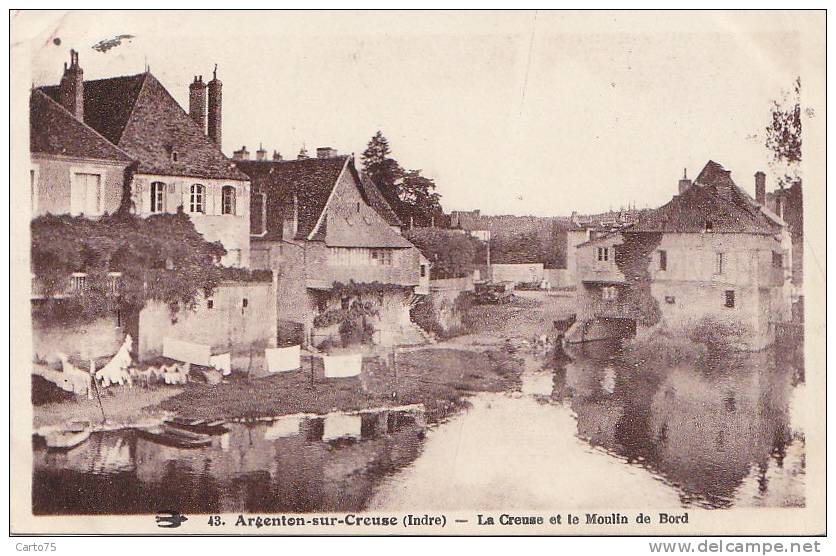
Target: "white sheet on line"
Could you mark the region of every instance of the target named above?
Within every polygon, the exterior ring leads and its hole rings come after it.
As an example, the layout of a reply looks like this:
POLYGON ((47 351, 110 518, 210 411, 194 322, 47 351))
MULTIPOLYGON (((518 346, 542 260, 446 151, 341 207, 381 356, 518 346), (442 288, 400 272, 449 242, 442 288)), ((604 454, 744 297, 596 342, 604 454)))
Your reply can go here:
POLYGON ((358 354, 323 356, 325 374, 325 378, 350 377, 360 375, 362 366, 362 354, 358 354))
POLYGON ((164 340, 163 355, 168 358, 198 365, 208 366, 212 366, 210 362, 211 354, 211 347, 209 346, 176 339, 165 336, 164 340))
POLYGON ((298 369, 301 367, 300 350, 300 345, 282 348, 269 348, 265 350, 265 354, 269 372, 273 373, 278 372, 284 372, 298 369))
POLYGON ((214 367, 217 370, 221 371, 223 376, 227 376, 231 374, 231 353, 226 353, 213 356, 210 356, 210 366, 214 367))

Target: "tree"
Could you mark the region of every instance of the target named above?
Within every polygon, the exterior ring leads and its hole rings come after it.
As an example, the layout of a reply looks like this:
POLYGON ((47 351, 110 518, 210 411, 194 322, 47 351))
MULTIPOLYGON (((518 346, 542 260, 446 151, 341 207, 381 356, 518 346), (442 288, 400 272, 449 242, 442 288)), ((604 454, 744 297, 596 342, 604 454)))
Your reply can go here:
POLYGON ((516 264, 544 262, 544 255, 541 248, 541 240, 536 230, 509 234, 492 234, 491 243, 491 257, 492 263, 507 264, 516 264))
POLYGON ((440 218, 444 213, 440 203, 440 195, 434 191, 436 187, 434 180, 421 175, 419 170, 410 170, 404 174, 398 184, 399 198, 402 204, 402 208, 408 221, 410 216, 415 225, 424 227, 441 224, 435 220, 440 218))
POLYGON ((399 199, 397 180, 402 176, 403 171, 397 161, 390 157, 391 152, 388 141, 383 135, 381 131, 377 131, 368 144, 366 149, 361 156, 363 169, 368 176, 381 192, 394 210, 398 213, 399 199))
POLYGON ((465 276, 472 272, 480 251, 480 242, 462 233, 439 228, 414 228, 406 232, 405 237, 416 246, 431 263, 431 278, 435 279, 446 278, 453 278, 465 276))
POLYGON ((227 252, 219 242, 208 242, 197 232, 188 216, 181 212, 174 214, 162 214, 144 218, 125 214, 107 215, 95 221, 81 217, 46 215, 34 219, 31 224, 32 273, 47 299, 46 304, 70 313, 80 320, 90 320, 113 310, 115 302, 129 320, 135 317, 150 299, 168 304, 172 311, 193 306, 199 294, 209 295, 223 278, 244 278, 245 271, 220 267, 219 260, 227 252), (56 300, 66 291, 71 274, 81 272, 86 274, 82 293, 60 301, 56 300), (117 299, 112 288, 110 272, 121 272, 117 299))
POLYGON ((782 187, 795 183, 799 177, 799 165, 802 153, 802 127, 800 101, 800 94, 801 86, 800 77, 796 77, 791 91, 783 91, 780 100, 773 100, 771 112, 772 120, 770 125, 766 129, 766 135, 765 146, 771 151, 773 159, 772 164, 776 174, 779 174, 778 183, 782 187))
POLYGON ((404 170, 392 156, 388 141, 379 130, 370 140, 366 149, 361 156, 364 171, 378 188, 394 211, 404 223, 412 222, 417 226, 427 227, 433 224, 439 225, 443 217, 443 210, 440 203, 440 195, 435 192, 436 184, 432 179, 421 175, 421 170, 404 170))

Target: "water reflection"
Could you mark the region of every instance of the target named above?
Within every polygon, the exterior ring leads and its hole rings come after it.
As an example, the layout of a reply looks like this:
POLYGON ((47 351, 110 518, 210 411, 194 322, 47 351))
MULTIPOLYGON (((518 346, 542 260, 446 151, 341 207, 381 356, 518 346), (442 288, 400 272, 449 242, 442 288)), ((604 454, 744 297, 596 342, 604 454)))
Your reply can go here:
POLYGON ((781 361, 770 351, 687 365, 651 368, 629 364, 616 344, 594 343, 561 358, 526 357, 519 393, 472 395, 470 408, 429 430, 419 413, 392 411, 312 418, 292 416, 252 425, 233 424, 228 433, 214 438, 211 448, 188 450, 159 445, 127 432, 94 434, 89 441, 68 452, 51 452, 37 444, 34 449, 33 511, 37 514, 153 513, 166 508, 188 513, 349 511, 368 509, 591 509, 759 506, 804 506, 804 429, 798 410, 804 407, 804 370, 792 361, 781 361))
POLYGON ((94 434, 88 442, 68 452, 53 452, 36 445, 34 449, 33 511, 37 514, 153 513, 165 508, 194 513, 210 513, 240 511, 329 511, 362 509, 377 478, 412 461, 418 456, 424 425, 423 420, 407 412, 387 412, 352 415, 329 415, 324 418, 286 418, 254 425, 232 424, 228 433, 213 438, 213 446, 203 449, 184 449, 162 445, 140 438, 130 431, 94 434))
POLYGON ((801 376, 791 362, 777 360, 771 351, 726 357, 721 360, 659 369, 630 367, 621 357, 618 346, 610 344, 589 344, 555 372, 553 398, 568 403, 577 416, 577 434, 591 444, 605 448, 660 475, 679 490, 683 504, 707 507, 727 507, 735 505, 803 505, 803 433, 790 415, 790 398, 801 376))

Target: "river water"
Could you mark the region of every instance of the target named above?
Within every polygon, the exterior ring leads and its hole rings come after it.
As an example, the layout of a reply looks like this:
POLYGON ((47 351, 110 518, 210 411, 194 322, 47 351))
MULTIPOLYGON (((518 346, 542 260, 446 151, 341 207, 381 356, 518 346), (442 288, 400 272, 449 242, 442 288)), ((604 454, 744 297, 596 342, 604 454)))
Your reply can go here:
POLYGON ((127 431, 98 433, 70 452, 53 452, 34 442, 33 511, 37 514, 153 513, 172 509, 186 513, 343 511, 413 509, 603 509, 701 507, 802 506, 805 500, 804 397, 803 371, 791 362, 778 361, 771 351, 732 358, 719 364, 643 369, 625 363, 616 344, 596 343, 570 353, 571 360, 526 356, 521 391, 500 394, 482 393, 470 397, 470 407, 439 423, 427 423, 419 413, 392 411, 354 415, 331 414, 323 418, 290 417, 256 424, 231 424, 231 432, 215 438, 210 448, 182 449, 158 445, 127 431))

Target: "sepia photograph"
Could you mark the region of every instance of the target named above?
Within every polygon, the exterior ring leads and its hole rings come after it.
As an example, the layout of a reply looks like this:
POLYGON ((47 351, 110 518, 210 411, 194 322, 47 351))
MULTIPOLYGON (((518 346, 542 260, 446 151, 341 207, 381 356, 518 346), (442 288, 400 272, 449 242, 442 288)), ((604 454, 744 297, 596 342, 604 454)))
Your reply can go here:
POLYGON ((11 534, 285 535, 825 535, 825 11, 42 11, 10 11, 11 360, 10 391, 11 534))

